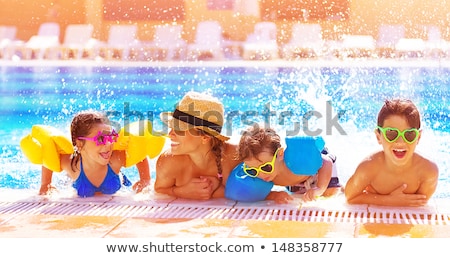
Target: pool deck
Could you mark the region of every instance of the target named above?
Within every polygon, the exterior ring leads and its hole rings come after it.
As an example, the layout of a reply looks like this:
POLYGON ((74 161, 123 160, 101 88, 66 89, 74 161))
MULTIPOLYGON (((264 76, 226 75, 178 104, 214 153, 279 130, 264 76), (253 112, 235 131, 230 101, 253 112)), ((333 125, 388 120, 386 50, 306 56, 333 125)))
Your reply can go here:
MULTIPOLYGON (((289 204, 279 205, 269 201, 254 203, 242 203, 224 199, 217 199, 206 201, 199 201, 176 199, 151 192, 136 194, 129 193, 111 196, 98 196, 84 199, 66 195, 45 197, 26 190, 5 190, 0 192, 0 238, 167 238, 384 238, 388 237, 401 238, 450 238, 450 199, 431 199, 427 206, 414 208, 398 207, 398 208, 367 205, 350 205, 346 204, 343 194, 309 203, 302 203, 298 197, 289 204)), ((450 59, 440 60, 409 60, 379 59, 375 60, 359 59, 353 60, 250 61, 200 62, 139 62, 70 60, 66 61, 35 60, 25 61, 0 61, 0 68, 11 66, 40 66, 44 67, 67 66, 78 66, 86 68, 100 66, 131 67, 135 66, 164 67, 202 66, 212 67, 235 66, 264 67, 423 67, 450 68, 450 59)))
POLYGON ((88 198, 81 198, 70 196, 46 197, 24 190, 10 190, 0 193, 0 238, 150 238, 376 238, 380 237, 417 238, 450 238, 450 199, 432 199, 427 206, 414 208, 401 207, 397 208, 366 205, 346 205, 343 194, 333 197, 320 199, 310 203, 302 203, 298 196, 289 204, 276 204, 270 201, 251 203, 241 203, 224 199, 217 199, 205 201, 182 200, 150 192, 137 194, 129 193, 112 196, 99 196, 88 198))

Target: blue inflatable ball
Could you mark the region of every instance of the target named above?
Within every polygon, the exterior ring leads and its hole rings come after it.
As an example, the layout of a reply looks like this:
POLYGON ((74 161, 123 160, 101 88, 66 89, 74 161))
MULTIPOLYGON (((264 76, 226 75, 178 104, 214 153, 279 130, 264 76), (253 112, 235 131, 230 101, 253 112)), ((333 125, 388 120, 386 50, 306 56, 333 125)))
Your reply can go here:
POLYGON ((302 136, 296 136, 292 137, 286 137, 286 148, 284 156, 284 159, 287 166, 294 174, 301 175, 315 175, 322 165, 322 161, 321 152, 324 149, 325 143, 322 137, 302 136))
POLYGON ((231 171, 230 175, 227 180, 225 188, 225 197, 232 200, 246 202, 252 202, 265 200, 265 199, 270 192, 274 184, 273 182, 267 182, 259 178, 255 177, 251 177, 246 174, 243 170, 244 163, 240 163, 231 171))

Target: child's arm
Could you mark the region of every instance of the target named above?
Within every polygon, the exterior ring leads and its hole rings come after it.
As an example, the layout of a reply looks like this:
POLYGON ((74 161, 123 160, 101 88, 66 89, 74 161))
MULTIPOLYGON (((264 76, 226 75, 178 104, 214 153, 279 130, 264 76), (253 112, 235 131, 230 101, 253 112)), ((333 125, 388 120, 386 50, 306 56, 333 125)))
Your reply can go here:
POLYGON ((149 163, 147 158, 136 164, 137 169, 138 169, 140 180, 133 185, 133 190, 134 190, 138 193, 142 191, 143 189, 149 185, 150 185, 151 179, 150 174, 150 170, 149 163))
MULTIPOLYGON (((365 160, 359 164, 354 173, 349 179, 346 184, 344 191, 346 199, 349 204, 367 204, 371 201, 367 197, 368 190, 370 186, 372 178, 369 164, 365 160)), ((374 190, 370 192, 375 192, 374 190)))
POLYGON ((293 197, 288 193, 284 191, 271 191, 266 198, 266 200, 273 200, 278 204, 283 204, 287 203, 291 200, 293 200, 293 197))
POLYGON ((52 181, 52 179, 53 171, 43 166, 42 165, 41 174, 41 186, 39 191, 39 195, 45 195, 50 193, 51 191, 56 189, 55 187, 51 185, 52 181))
MULTIPOLYGON (((57 188, 52 185, 52 177, 54 172, 50 169, 44 166, 42 166, 41 171, 41 186, 39 191, 39 195, 44 195, 49 194, 57 188)), ((59 157, 60 155, 59 161, 60 159, 60 165, 62 169, 63 170, 67 171, 68 176, 72 178, 72 179, 76 179, 72 170, 71 171, 70 162, 70 155, 66 154, 60 154, 59 157)))
POLYGON ((426 200, 429 200, 434 193, 436 189, 438 181, 439 170, 436 164, 432 162, 429 162, 424 169, 425 173, 423 173, 423 177, 425 178, 422 182, 417 192, 419 194, 423 194, 427 196, 426 200))
POLYGON ((322 155, 322 166, 318 171, 317 187, 310 189, 308 189, 306 193, 303 195, 302 199, 305 201, 311 201, 320 196, 327 190, 332 174, 332 169, 333 163, 330 159, 330 158, 324 155, 322 155))
POLYGON ((55 188, 51 185, 52 179, 53 171, 59 172, 62 171, 62 164, 61 155, 69 155, 73 153, 73 147, 71 141, 55 128, 50 126, 40 125, 34 125, 31 130, 31 133, 22 138, 20 142, 20 146, 25 156, 34 164, 38 164, 42 165, 41 172, 41 186, 39 192, 40 195, 44 195, 49 193, 55 188))
POLYGON ((372 174, 378 171, 372 171, 367 163, 361 163, 348 181, 345 188, 345 194, 348 204, 371 204, 387 206, 423 206, 428 202, 425 194, 406 194, 403 192, 407 186, 406 184, 401 185, 388 194, 380 194, 371 187, 372 174))
POLYGON ((352 204, 371 204, 387 206, 407 206, 414 207, 426 205, 427 201, 426 195, 420 194, 405 194, 404 191, 408 185, 404 184, 396 188, 389 194, 380 194, 373 191, 373 190, 370 186, 360 194, 347 201, 352 204))

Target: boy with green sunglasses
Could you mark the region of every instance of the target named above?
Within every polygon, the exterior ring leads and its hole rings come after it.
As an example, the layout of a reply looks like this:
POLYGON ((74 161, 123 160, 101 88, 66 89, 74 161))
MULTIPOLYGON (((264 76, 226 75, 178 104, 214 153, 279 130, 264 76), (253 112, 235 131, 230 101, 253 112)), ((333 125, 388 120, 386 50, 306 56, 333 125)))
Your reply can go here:
POLYGON ((370 204, 390 206, 422 206, 426 204, 436 190, 438 179, 438 168, 436 164, 414 151, 420 139, 421 134, 420 125, 420 113, 411 100, 395 99, 386 101, 379 112, 375 134, 378 142, 384 149, 371 155, 359 164, 354 173, 349 179, 345 188, 345 195, 349 204, 370 204))

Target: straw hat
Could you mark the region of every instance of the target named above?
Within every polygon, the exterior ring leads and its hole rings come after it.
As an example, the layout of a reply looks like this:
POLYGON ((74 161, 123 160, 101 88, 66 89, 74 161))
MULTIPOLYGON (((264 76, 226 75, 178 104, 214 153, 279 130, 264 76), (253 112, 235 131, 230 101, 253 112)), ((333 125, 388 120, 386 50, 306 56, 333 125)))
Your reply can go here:
POLYGON ((225 141, 230 138, 220 134, 224 123, 224 108, 221 102, 216 98, 210 95, 191 91, 186 94, 177 105, 174 112, 163 112, 160 116, 161 120, 171 128, 178 131, 186 131, 192 128, 198 128, 212 135, 220 140, 225 141))

